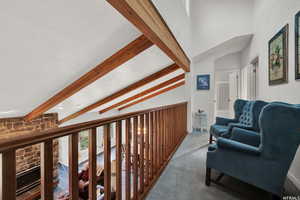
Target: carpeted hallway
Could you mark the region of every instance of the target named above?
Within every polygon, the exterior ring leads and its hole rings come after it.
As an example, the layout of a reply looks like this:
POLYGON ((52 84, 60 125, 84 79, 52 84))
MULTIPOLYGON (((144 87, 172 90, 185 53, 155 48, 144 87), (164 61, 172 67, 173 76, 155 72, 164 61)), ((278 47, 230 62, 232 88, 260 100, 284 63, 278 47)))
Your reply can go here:
MULTIPOLYGON (((172 159, 160 178, 157 183, 150 192, 146 200, 220 200, 247 200, 261 200, 268 199, 268 194, 260 189, 254 187, 227 176, 224 176, 220 182, 228 187, 225 188, 212 183, 210 187, 205 186, 205 167, 206 157, 208 138, 208 134, 189 134, 184 141, 172 159)), ((218 173, 213 173, 214 177, 218 176, 218 173)))

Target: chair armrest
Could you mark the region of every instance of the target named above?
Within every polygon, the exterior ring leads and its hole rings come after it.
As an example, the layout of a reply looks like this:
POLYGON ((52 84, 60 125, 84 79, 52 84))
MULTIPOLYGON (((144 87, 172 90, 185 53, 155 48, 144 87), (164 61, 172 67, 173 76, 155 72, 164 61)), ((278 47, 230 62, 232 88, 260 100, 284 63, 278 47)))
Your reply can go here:
POLYGON ((239 128, 243 129, 252 130, 252 127, 247 126, 239 123, 229 123, 228 126, 228 131, 221 135, 222 137, 229 138, 231 137, 232 131, 234 128, 239 128))
POLYGON ((226 126, 230 123, 233 123, 238 122, 234 119, 231 119, 219 117, 216 117, 216 124, 218 125, 222 125, 226 126))
POLYGON ((261 142, 261 138, 259 133, 252 131, 244 129, 238 128, 233 128, 231 136, 231 138, 229 139, 239 142, 253 146, 259 147, 257 146, 259 146, 261 142))
POLYGON ((257 156, 260 155, 260 152, 258 148, 245 144, 239 142, 224 138, 218 138, 217 143, 218 148, 223 149, 231 150, 234 151, 238 152, 245 153, 257 156))

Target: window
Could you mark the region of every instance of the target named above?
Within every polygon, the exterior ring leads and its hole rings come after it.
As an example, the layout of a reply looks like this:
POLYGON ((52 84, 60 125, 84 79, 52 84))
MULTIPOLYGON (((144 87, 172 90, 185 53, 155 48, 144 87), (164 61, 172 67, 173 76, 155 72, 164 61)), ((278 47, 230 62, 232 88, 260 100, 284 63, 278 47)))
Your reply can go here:
MULTIPOLYGON (((89 131, 87 130, 79 133, 79 162, 82 162, 88 159, 88 154, 89 136, 89 131)), ((104 149, 104 140, 103 135, 104 137, 104 132, 103 127, 98 127, 97 130, 97 154, 102 153, 104 149)), ((115 146, 115 124, 112 124, 110 127, 111 143, 111 147, 115 146)))
POLYGON ((90 132, 86 131, 82 131, 84 132, 80 132, 79 137, 80 142, 79 143, 79 147, 80 151, 83 151, 88 149, 88 141, 89 143, 88 134, 90 132))

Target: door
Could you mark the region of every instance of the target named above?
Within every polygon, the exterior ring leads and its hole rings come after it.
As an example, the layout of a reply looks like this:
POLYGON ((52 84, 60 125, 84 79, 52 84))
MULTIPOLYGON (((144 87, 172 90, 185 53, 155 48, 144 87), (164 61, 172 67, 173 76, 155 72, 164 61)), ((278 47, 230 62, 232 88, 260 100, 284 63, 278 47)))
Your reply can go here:
POLYGON ((230 72, 229 75, 229 114, 232 119, 234 116, 234 108, 233 108, 235 100, 239 98, 239 72, 237 71, 235 72, 230 72))
POLYGON ((229 82, 225 81, 219 81, 217 82, 216 83, 216 87, 215 100, 216 98, 215 107, 215 115, 218 116, 227 118, 230 117, 229 108, 229 82))
POLYGON ((252 66, 251 64, 250 79, 250 99, 252 100, 256 100, 257 96, 258 86, 258 69, 259 61, 258 57, 256 58, 251 62, 252 66))

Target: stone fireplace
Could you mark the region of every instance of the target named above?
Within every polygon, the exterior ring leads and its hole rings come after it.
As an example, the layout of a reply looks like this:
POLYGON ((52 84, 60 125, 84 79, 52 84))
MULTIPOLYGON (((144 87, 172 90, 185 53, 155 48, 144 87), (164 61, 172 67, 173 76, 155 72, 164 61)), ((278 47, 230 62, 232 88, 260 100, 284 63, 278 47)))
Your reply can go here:
MULTIPOLYGON (((58 127, 58 116, 56 113, 50 114, 45 114, 31 121, 24 121, 23 117, 9 118, 0 119, 0 135, 4 134, 6 135, 12 133, 17 134, 15 133, 20 133, 36 131, 42 131, 58 127)), ((37 177, 35 174, 40 172, 40 143, 35 145, 30 146, 16 150, 16 161, 17 181, 19 186, 26 187, 26 182, 31 182, 29 181, 35 182, 36 185, 38 181, 35 179, 30 180, 29 177, 33 176, 37 177)), ((57 179, 58 175, 58 167, 59 149, 58 140, 54 140, 53 145, 54 152, 53 153, 54 176, 55 180, 57 179)), ((27 192, 21 188, 21 192, 19 187, 17 190, 20 193, 27 192)), ((27 188, 33 187, 33 185, 27 188)))

